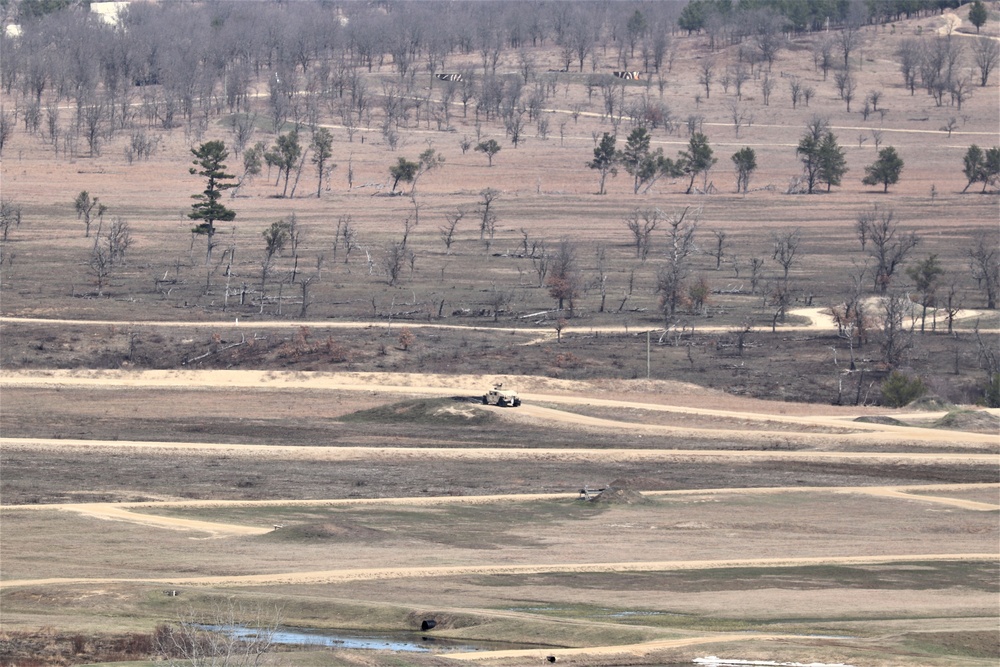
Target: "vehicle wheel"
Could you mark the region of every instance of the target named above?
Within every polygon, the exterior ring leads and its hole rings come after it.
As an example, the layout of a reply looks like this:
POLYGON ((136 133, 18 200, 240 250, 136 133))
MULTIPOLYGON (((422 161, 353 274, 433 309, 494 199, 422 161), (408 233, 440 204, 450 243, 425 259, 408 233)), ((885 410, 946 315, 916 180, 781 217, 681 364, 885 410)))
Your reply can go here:
POLYGON ((522 404, 521 403, 520 399, 515 399, 513 403, 513 407, 518 407, 522 404))
POLYGON ((497 406, 500 407, 506 407, 507 405, 506 400, 502 398, 499 398, 497 402, 497 406))
POLYGON ((482 398, 482 402, 484 405, 488 405, 488 398, 485 394, 482 398))

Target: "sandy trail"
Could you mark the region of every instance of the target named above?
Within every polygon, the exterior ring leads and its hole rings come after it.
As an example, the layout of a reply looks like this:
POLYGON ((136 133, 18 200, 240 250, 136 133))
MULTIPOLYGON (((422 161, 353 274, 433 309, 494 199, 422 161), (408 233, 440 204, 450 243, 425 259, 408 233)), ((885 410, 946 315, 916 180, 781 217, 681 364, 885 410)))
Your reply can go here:
POLYGON ((657 461, 683 459, 778 460, 901 462, 947 462, 957 464, 1000 463, 1000 456, 995 454, 939 452, 866 452, 765 450, 623 449, 478 448, 406 447, 333 447, 223 444, 214 443, 26 438, 0 438, 0 447, 10 446, 60 449, 90 447, 145 450, 173 456, 182 453, 224 453, 230 455, 268 456, 288 460, 320 460, 333 461, 390 459, 397 461, 437 459, 494 461, 517 460, 657 461))
MULTIPOLYGON (((0 511, 66 511, 100 519, 124 521, 157 528, 203 532, 215 538, 231 536, 257 535, 269 532, 275 527, 261 527, 195 520, 143 513, 144 510, 230 508, 296 507, 409 506, 474 505, 576 499, 579 495, 570 493, 547 493, 476 496, 454 496, 366 499, 274 500, 252 501, 183 501, 108 503, 72 503, 37 505, 10 505, 0 507, 0 511)), ((795 487, 729 488, 661 491, 644 491, 643 495, 651 497, 672 497, 718 495, 766 495, 790 493, 821 493, 866 495, 945 505, 972 511, 1000 511, 1000 505, 979 502, 944 496, 922 495, 929 491, 950 492, 1000 488, 1000 484, 980 483, 865 487, 795 487)))
MULTIPOLYGON (((104 320, 54 319, 7 316, 0 316, 0 323, 44 325, 97 326, 164 327, 185 328, 227 328, 250 331, 262 329, 298 329, 305 327, 318 330, 327 329, 369 329, 396 326, 414 329, 428 329, 518 333, 534 337, 529 343, 534 343, 555 340, 557 336, 554 323, 550 326, 537 326, 526 320, 517 327, 458 325, 402 320, 393 323, 380 320, 341 321, 331 320, 242 320, 237 317, 231 320, 191 321, 138 320, 127 322, 104 320)), ((837 331, 828 307, 805 307, 788 310, 789 316, 806 318, 809 322, 802 324, 785 323, 776 326, 777 331, 837 331)), ((571 323, 562 329, 562 334, 586 334, 596 332, 611 334, 637 335, 648 330, 624 325, 578 326, 571 323)), ((695 331, 705 333, 723 333, 733 329, 735 325, 706 325, 695 327, 695 331)), ((956 314, 955 321, 981 316, 984 311, 962 310, 956 314)), ((652 328, 653 333, 663 333, 663 328, 652 328)))
POLYGON ((0 590, 29 586, 33 587, 84 584, 109 584, 126 583, 183 586, 211 586, 215 587, 323 584, 408 578, 455 577, 490 575, 520 575, 550 573, 610 573, 680 571, 725 568, 778 568, 817 565, 869 565, 921 561, 996 561, 997 553, 926 553, 886 555, 702 560, 594 563, 528 564, 521 565, 487 564, 464 566, 434 566, 399 568, 363 568, 262 574, 188 577, 124 578, 59 578, 12 580, 0 582, 0 590))
POLYGON ((71 511, 86 516, 107 520, 123 521, 158 528, 202 532, 214 538, 233 536, 258 535, 270 532, 274 528, 267 528, 154 515, 131 511, 127 508, 120 505, 107 503, 61 505, 58 510, 71 511))
MULTIPOLYGON (((565 390, 578 392, 571 395, 537 392, 521 392, 526 402, 518 411, 502 411, 498 413, 517 419, 531 418, 548 423, 559 422, 576 426, 674 435, 678 437, 743 440, 752 436, 753 440, 781 444, 793 439, 819 447, 871 443, 871 434, 878 434, 879 442, 901 444, 991 445, 1000 449, 1000 435, 973 433, 851 421, 858 415, 782 415, 669 405, 594 397, 574 383, 567 383, 565 390), (660 411, 765 423, 777 423, 833 429, 836 433, 794 433, 787 431, 679 427, 626 422, 586 416, 537 406, 539 402, 561 404, 660 411)), ((420 396, 452 396, 468 392, 476 396, 493 381, 491 376, 444 376, 380 373, 285 373, 265 371, 70 371, 56 370, 42 373, 0 373, 0 386, 46 387, 59 386, 231 389, 261 389, 265 388, 365 392, 377 391, 420 396)), ((942 412, 919 414, 925 419, 943 416, 942 412)), ((541 386, 563 389, 560 384, 543 382, 541 386)), ((538 383, 538 378, 523 378, 528 382, 538 383)))
POLYGON ((481 661, 495 659, 532 658, 542 661, 552 655, 556 658, 583 655, 598 655, 625 654, 640 656, 659 650, 723 642, 756 641, 769 641, 785 639, 801 639, 801 636, 772 634, 732 633, 650 641, 637 644, 553 649, 536 649, 481 651, 461 653, 443 653, 443 657, 461 661, 481 661))

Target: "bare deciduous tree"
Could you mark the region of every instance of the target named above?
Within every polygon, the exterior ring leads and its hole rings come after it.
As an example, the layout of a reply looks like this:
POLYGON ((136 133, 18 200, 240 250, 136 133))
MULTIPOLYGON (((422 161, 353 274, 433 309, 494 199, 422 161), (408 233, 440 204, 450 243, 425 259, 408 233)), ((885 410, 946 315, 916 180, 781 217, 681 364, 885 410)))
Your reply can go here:
POLYGON ((995 310, 1000 292, 1000 251, 997 247, 995 233, 982 232, 974 238, 973 246, 968 251, 969 262, 973 277, 977 282, 978 287, 984 292, 987 300, 987 308, 995 310))
POLYGON ((492 188, 485 188, 479 192, 481 199, 479 205, 480 225, 479 229, 480 237, 482 241, 489 227, 495 224, 497 218, 492 208, 493 202, 500 197, 500 191, 492 188))
POLYGON ((893 209, 882 209, 877 204, 859 213, 857 219, 858 239, 866 239, 865 245, 871 245, 867 252, 874 261, 874 289, 881 294, 887 293, 894 272, 903 262, 911 250, 919 244, 919 238, 915 232, 904 233, 900 230, 893 209))
POLYGON ((667 232, 666 262, 657 273, 656 291, 660 296, 660 305, 665 328, 669 328, 682 299, 684 285, 689 269, 689 259, 696 249, 694 236, 697 229, 700 216, 698 212, 692 213, 690 207, 686 207, 682 212, 670 216, 666 218, 667 232))
POLYGON ((880 306, 880 348, 884 362, 891 368, 899 365, 913 344, 913 321, 911 317, 911 302, 904 294, 892 293, 883 297, 880 306))
POLYGON ((980 78, 980 84, 983 88, 987 85, 991 72, 994 70, 1000 60, 1000 44, 994 39, 986 36, 977 38, 972 49, 974 61, 979 70, 980 78))
POLYGON ((201 613, 190 610, 186 612, 175 622, 158 626, 154 633, 154 650, 171 667, 250 667, 261 664, 265 655, 274 649, 274 636, 280 626, 281 616, 280 608, 269 609, 259 605, 253 606, 230 600, 225 603, 220 603, 207 612, 201 613))
POLYGON ((634 208, 624 217, 624 222, 632 234, 636 250, 636 257, 644 262, 647 258, 652 245, 652 233, 663 219, 663 213, 657 208, 644 209, 634 208))
POLYGON ((715 68, 715 63, 713 59, 704 59, 699 65, 699 77, 698 81, 705 89, 706 99, 710 98, 710 94, 711 84, 714 78, 715 68))
POLYGON ((577 266, 576 253, 576 246, 568 239, 564 238, 560 240, 556 251, 551 257, 548 268, 548 272, 545 283, 549 290, 549 295, 557 301, 557 310, 562 311, 567 301, 571 318, 574 314, 575 302, 580 290, 580 278, 577 266))
POLYGON ((466 212, 463 208, 459 208, 452 212, 444 213, 447 224, 439 228, 440 236, 446 247, 446 254, 450 254, 450 249, 453 243, 456 230, 459 222, 464 218, 466 212))

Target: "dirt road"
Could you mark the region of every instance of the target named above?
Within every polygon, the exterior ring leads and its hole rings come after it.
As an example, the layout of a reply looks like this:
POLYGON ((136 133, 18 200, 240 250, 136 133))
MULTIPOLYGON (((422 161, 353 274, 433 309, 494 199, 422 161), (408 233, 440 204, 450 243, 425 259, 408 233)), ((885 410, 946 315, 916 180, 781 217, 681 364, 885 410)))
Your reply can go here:
POLYGON ((141 579, 119 578, 59 578, 0 581, 0 590, 18 587, 58 586, 62 585, 130 583, 183 586, 211 586, 216 587, 324 584, 419 577, 459 577, 477 575, 520 575, 545 573, 646 572, 756 567, 763 568, 797 567, 811 565, 866 565, 921 561, 996 561, 996 553, 941 553, 931 554, 916 553, 889 555, 702 560, 696 561, 667 561, 520 565, 488 564, 469 566, 437 566, 402 568, 367 568, 261 574, 193 577, 170 577, 141 579))
POLYGON ((766 450, 614 449, 487 448, 397 447, 332 447, 220 444, 215 443, 53 439, 37 438, 0 438, 0 446, 45 447, 54 449, 95 447, 117 449, 141 449, 169 454, 209 452, 233 455, 251 454, 257 457, 268 456, 290 460, 318 460, 335 461, 358 460, 392 460, 398 462, 421 459, 474 460, 488 461, 525 460, 656 461, 683 459, 778 460, 904 462, 945 462, 957 464, 998 463, 1000 459, 996 454, 937 452, 863 452, 766 450))
MULTIPOLYGON (((603 398, 593 395, 595 388, 584 383, 545 383, 543 379, 531 378, 524 381, 570 393, 522 392, 525 402, 519 410, 498 410, 498 414, 515 419, 533 419, 546 423, 558 422, 572 426, 611 429, 620 432, 669 434, 687 438, 744 440, 750 437, 756 442, 778 447, 791 440, 820 448, 846 445, 882 443, 886 444, 967 446, 1000 450, 1000 435, 973 433, 852 421, 858 414, 849 412, 838 415, 786 415, 669 405, 644 401, 603 398), (822 427, 833 433, 794 433, 787 431, 679 427, 610 420, 541 407, 537 403, 546 403, 646 410, 725 418, 734 420, 822 427)), ((476 395, 492 382, 493 376, 443 376, 377 373, 285 373, 265 371, 57 371, 41 373, 0 373, 0 386, 41 387, 73 386, 208 389, 269 388, 363 392, 378 391, 413 396, 452 396, 465 393, 476 395)), ((923 419, 941 417, 943 413, 920 413, 923 419)), ((986 411, 997 416, 999 410, 986 411)))
MULTIPOLYGON (((206 500, 116 503, 75 503, 32 505, 11 505, 0 507, 0 511, 65 511, 105 520, 124 521, 157 528, 202 532, 213 538, 264 534, 277 528, 203 521, 143 513, 143 510, 226 508, 393 506, 474 505, 576 499, 578 494, 549 493, 478 496, 454 496, 364 499, 280 500, 244 501, 210 501, 206 500)), ((1000 489, 1000 485, 987 483, 859 487, 800 487, 728 488, 692 490, 646 491, 642 495, 653 497, 666 497, 718 495, 765 495, 795 493, 857 494, 950 506, 971 511, 987 511, 1000 512, 1000 505, 936 495, 924 495, 930 492, 956 492, 987 489, 1000 489)))
MULTIPOLYGON (((122 322, 113 320, 101 320, 55 319, 1 316, 0 323, 42 325, 52 324, 78 326, 123 326, 159 328, 165 327, 180 328, 199 328, 203 327, 245 329, 249 331, 263 329, 298 329, 305 327, 318 330, 327 329, 362 329, 391 327, 392 323, 380 320, 359 321, 315 320, 254 320, 241 322, 238 317, 231 320, 193 321, 165 321, 159 320, 122 322)), ((519 327, 499 327, 456 325, 426 322, 402 321, 396 324, 412 329, 428 329, 503 332, 518 333, 534 337, 528 343, 554 340, 558 337, 555 327, 542 327, 526 324, 519 327)), ((788 315, 793 318, 805 318, 807 323, 785 323, 777 325, 777 329, 783 331, 836 331, 836 326, 827 307, 808 307, 788 310, 788 315)), ((647 330, 624 325, 602 326, 577 326, 570 324, 561 329, 561 335, 582 334, 597 332, 612 334, 632 334, 643 333, 647 330)), ((733 329, 732 325, 706 325, 697 327, 697 331, 705 333, 723 333, 733 329)), ((955 315, 955 321, 981 316, 983 311, 962 310, 955 315)), ((664 332, 661 327, 652 332, 664 332)))

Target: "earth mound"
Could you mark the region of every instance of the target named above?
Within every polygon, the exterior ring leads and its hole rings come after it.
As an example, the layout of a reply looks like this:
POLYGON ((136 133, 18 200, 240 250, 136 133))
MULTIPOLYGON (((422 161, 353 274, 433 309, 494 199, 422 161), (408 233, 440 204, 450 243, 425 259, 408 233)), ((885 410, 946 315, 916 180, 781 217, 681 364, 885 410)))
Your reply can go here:
POLYGON ((932 412, 946 410, 954 410, 955 406, 935 396, 924 396, 913 401, 906 406, 906 408, 932 412))
POLYGON ((649 498, 645 497, 636 487, 640 485, 636 483, 647 480, 642 480, 618 479, 609 484, 605 489, 590 500, 590 502, 603 504, 622 505, 648 504, 652 502, 649 498))
POLYGON ((854 422, 901 426, 906 426, 905 423, 897 419, 891 417, 879 415, 873 416, 861 416, 853 420, 854 422))
POLYGON ((975 410, 954 410, 934 422, 933 427, 936 428, 988 433, 995 433, 1000 432, 1000 417, 987 412, 975 410))

